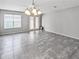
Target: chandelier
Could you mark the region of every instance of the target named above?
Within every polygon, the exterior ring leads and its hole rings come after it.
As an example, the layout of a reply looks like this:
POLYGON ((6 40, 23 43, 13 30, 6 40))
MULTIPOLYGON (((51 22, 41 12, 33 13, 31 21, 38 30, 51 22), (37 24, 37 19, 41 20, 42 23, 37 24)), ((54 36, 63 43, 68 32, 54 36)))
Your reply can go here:
POLYGON ((38 8, 36 8, 34 1, 34 0, 32 2, 32 6, 28 8, 26 8, 25 13, 26 15, 31 16, 38 16, 42 14, 41 10, 38 8))

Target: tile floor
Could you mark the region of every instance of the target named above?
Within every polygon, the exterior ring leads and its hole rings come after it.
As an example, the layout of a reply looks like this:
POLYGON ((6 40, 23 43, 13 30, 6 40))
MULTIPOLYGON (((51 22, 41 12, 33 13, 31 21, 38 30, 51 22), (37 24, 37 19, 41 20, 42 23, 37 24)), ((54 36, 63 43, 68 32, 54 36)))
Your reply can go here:
POLYGON ((44 31, 31 31, 33 32, 26 33, 14 34, 12 35, 0 36, 0 59, 79 59, 79 40, 78 40, 71 38, 63 36, 57 34, 44 31))

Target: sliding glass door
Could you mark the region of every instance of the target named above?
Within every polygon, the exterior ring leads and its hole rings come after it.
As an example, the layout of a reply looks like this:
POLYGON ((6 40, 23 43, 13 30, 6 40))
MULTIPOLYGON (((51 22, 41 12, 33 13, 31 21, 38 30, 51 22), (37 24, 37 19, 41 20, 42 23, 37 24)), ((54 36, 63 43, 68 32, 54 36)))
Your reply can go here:
POLYGON ((30 27, 29 25, 30 30, 34 30, 39 29, 40 23, 40 18, 38 17, 30 17, 29 21, 30 27))

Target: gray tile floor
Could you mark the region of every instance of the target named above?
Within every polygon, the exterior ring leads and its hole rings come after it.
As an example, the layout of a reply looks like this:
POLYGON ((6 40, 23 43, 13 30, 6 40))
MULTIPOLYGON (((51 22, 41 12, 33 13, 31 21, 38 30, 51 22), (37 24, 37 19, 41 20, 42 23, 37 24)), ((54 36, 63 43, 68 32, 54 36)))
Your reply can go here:
POLYGON ((67 37, 52 33, 44 31, 35 31, 37 32, 31 31, 33 32, 25 33, 17 34, 2 36, 0 36, 0 59, 79 59, 79 40, 74 39, 67 37))

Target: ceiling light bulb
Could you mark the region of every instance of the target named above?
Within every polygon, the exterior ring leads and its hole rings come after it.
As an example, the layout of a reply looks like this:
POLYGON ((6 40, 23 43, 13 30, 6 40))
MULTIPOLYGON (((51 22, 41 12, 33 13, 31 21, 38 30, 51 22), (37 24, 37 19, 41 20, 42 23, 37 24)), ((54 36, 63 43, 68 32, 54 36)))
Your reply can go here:
POLYGON ((25 10, 25 14, 30 15, 31 15, 30 11, 29 10, 25 10))
POLYGON ((37 15, 37 10, 35 9, 33 9, 32 12, 33 15, 37 15))
POLYGON ((42 12, 40 11, 38 11, 38 15, 42 14, 42 12))
POLYGON ((34 15, 37 15, 37 12, 35 12, 34 15))

